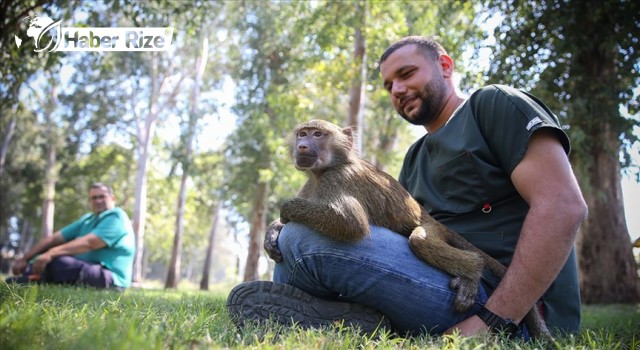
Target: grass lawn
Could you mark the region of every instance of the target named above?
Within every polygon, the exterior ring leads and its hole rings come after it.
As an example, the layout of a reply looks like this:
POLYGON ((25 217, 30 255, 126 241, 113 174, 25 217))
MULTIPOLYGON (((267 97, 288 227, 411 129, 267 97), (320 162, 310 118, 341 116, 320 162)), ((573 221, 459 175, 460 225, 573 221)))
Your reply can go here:
POLYGON ((212 349, 225 348, 238 349, 255 348, 278 349, 525 349, 640 349, 640 305, 585 306, 584 310, 583 329, 577 336, 558 339, 552 344, 527 343, 498 337, 484 337, 464 338, 455 336, 402 338, 383 332, 370 336, 361 335, 352 329, 337 325, 324 329, 283 328, 273 324, 237 329, 231 322, 225 308, 226 295, 231 286, 218 286, 210 292, 132 289, 121 293, 71 287, 51 286, 15 286, 0 282, 0 348, 4 350, 15 349, 212 349))

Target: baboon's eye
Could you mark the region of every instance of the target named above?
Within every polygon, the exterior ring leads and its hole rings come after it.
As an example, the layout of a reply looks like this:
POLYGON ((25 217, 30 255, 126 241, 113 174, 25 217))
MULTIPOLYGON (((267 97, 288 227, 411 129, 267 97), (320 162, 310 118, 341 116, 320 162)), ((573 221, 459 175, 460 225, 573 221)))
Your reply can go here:
POLYGON ((300 131, 298 134, 299 137, 305 137, 307 135, 305 131, 300 131))
POLYGON ((322 133, 319 131, 315 131, 313 135, 316 137, 318 137, 322 136, 322 133))

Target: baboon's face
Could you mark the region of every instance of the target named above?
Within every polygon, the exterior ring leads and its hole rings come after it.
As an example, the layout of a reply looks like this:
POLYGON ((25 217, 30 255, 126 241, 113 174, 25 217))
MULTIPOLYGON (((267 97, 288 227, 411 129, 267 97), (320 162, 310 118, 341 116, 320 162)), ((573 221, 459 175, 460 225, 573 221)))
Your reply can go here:
POLYGON ((296 143, 293 152, 296 168, 299 170, 311 170, 324 167, 331 162, 331 152, 328 151, 328 140, 330 139, 330 135, 328 131, 312 127, 303 127, 296 132, 296 143))
POLYGON ((353 142, 351 128, 341 128, 336 125, 326 121, 320 120, 312 120, 298 126, 294 130, 292 144, 292 152, 296 168, 302 171, 310 171, 318 174, 331 167, 347 162, 351 155, 353 142))

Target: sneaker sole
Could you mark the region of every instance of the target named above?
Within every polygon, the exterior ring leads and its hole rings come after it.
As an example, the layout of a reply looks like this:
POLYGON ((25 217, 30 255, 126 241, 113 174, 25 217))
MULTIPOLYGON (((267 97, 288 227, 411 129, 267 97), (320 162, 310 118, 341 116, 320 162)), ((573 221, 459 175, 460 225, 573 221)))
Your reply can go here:
POLYGON ((357 328, 366 333, 372 333, 383 327, 391 328, 388 320, 383 314, 376 310, 363 305, 353 303, 324 300, 313 296, 297 288, 290 285, 274 283, 269 281, 253 281, 240 284, 232 289, 227 300, 227 308, 236 324, 241 324, 248 320, 264 321, 271 320, 284 325, 298 325, 304 328, 328 326, 344 322, 344 326, 350 326, 357 328))

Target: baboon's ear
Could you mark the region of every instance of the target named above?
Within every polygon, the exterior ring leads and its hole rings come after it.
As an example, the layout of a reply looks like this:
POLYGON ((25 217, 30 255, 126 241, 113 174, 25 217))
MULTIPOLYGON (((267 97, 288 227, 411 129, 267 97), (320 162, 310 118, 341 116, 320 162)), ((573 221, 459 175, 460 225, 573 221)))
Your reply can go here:
POLYGON ((349 149, 353 149, 354 145, 353 127, 346 127, 342 129, 342 132, 347 136, 349 143, 349 149))

